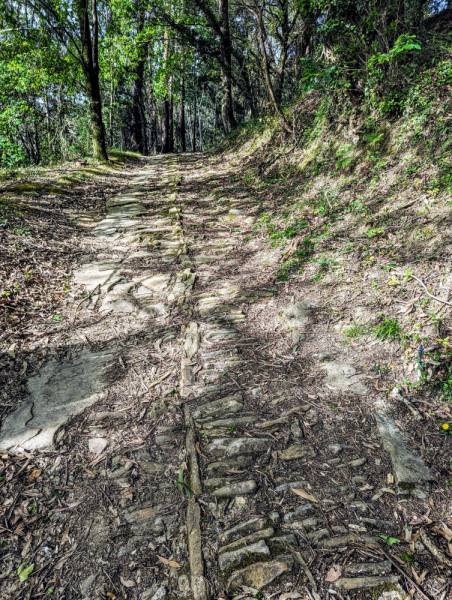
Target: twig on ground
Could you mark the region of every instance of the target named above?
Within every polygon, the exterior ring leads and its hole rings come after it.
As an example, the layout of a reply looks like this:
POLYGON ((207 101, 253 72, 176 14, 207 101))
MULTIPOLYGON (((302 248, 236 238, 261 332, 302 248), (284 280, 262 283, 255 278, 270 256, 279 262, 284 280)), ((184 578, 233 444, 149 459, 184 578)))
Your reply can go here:
MULTIPOLYGON (((427 294, 428 295, 435 300, 449 306, 452 306, 452 303, 447 302, 447 301, 437 297, 431 294, 428 290, 425 284, 418 278, 412 274, 410 276, 414 279, 420 283, 425 290, 427 294)), ((393 271, 395 272, 393 273, 399 276, 405 276, 405 274, 393 271)))
POLYGON ((288 544, 287 546, 289 550, 295 559, 302 567, 308 579, 311 584, 313 590, 317 595, 317 586, 315 581, 311 572, 300 553, 296 551, 288 544))

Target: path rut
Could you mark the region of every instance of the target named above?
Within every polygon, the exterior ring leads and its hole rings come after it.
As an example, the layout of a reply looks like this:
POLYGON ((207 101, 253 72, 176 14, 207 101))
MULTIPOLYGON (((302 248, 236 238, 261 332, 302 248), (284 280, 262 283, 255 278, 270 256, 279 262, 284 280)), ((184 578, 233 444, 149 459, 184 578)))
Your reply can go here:
MULTIPOLYGON (((50 550, 52 562, 36 548, 36 564, 54 574, 56 598, 91 598, 120 597, 162 600, 167 596, 203 600, 220 595, 238 596, 303 590, 315 598, 371 597, 377 591, 394 589, 405 582, 381 549, 381 536, 402 536, 398 497, 424 498, 432 477, 420 457, 409 449, 381 403, 378 425, 361 403, 370 394, 365 379, 355 366, 345 364, 329 345, 327 332, 315 327, 318 309, 313 298, 294 304, 289 293, 277 294, 270 266, 281 257, 247 238, 257 213, 257 203, 246 190, 226 187, 227 174, 216 172, 217 181, 188 159, 171 156, 154 158, 125 191, 107 202, 107 216, 93 229, 93 252, 73 277, 86 291, 74 309, 74 321, 89 311, 102 319, 88 336, 89 346, 63 364, 49 362, 38 376, 28 380, 29 395, 16 412, 10 413, 0 432, 0 448, 13 453, 39 451, 41 457, 60 451, 60 463, 52 470, 65 497, 53 519, 53 540, 60 540, 63 526, 71 531, 65 550, 50 550), (325 577, 330 566, 340 573, 334 581, 325 577), (64 463, 78 466, 76 471, 64 473, 64 463), (399 466, 409 460, 411 470, 399 466), (394 485, 387 473, 396 473, 394 485)), ((22 588, 11 585, 1 598, 17 597, 22 588)))

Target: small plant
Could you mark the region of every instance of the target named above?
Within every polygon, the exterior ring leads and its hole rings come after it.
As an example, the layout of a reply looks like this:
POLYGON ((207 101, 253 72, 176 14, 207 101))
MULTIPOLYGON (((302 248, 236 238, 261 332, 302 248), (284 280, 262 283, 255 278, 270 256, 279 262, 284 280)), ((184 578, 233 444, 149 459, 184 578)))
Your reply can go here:
POLYGON ((368 327, 362 324, 355 323, 350 327, 345 329, 344 332, 344 337, 349 338, 355 338, 360 336, 361 335, 365 335, 368 331, 368 327))
POLYGON ((386 365, 375 365, 370 368, 370 371, 378 374, 385 375, 389 373, 390 371, 389 367, 386 365))
POLYGON ((190 500, 193 496, 193 492, 189 486, 185 483, 184 478, 184 470, 183 466, 181 466, 179 471, 179 475, 178 480, 174 482, 177 488, 181 493, 182 495, 186 495, 190 500))
POLYGON ((400 339, 406 337, 402 332, 397 318, 389 319, 385 318, 383 322, 379 324, 375 332, 376 337, 383 339, 387 339, 391 338, 400 339))
POLYGON ((365 235, 370 238, 377 237, 375 236, 383 235, 385 234, 385 230, 381 228, 372 228, 365 232, 365 235))

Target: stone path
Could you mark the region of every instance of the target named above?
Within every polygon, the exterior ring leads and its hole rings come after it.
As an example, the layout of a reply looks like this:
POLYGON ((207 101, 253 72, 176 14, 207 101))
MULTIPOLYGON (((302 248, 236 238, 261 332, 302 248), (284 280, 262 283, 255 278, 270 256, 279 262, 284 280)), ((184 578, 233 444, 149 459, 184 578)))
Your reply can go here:
MULTIPOLYGON (((397 494, 424 498, 432 477, 419 456, 407 447, 399 429, 383 406, 375 418, 361 412, 358 402, 369 393, 365 379, 353 365, 346 364, 332 350, 318 352, 310 362, 317 370, 314 395, 301 370, 294 367, 296 346, 307 342, 315 324, 315 307, 307 301, 291 304, 289 295, 284 309, 274 308, 274 289, 259 273, 279 255, 243 242, 255 215, 254 203, 245 192, 223 197, 216 190, 200 198, 192 193, 194 184, 210 176, 188 169, 182 182, 177 156, 154 158, 125 191, 107 202, 107 217, 93 230, 95 255, 89 255, 74 277, 87 291, 77 309, 108 316, 104 323, 127 324, 127 336, 111 336, 102 349, 83 349, 67 363, 50 362, 28 382, 29 396, 5 421, 0 432, 0 448, 14 452, 53 449, 66 442, 71 420, 87 415, 73 436, 87 432, 82 444, 91 461, 85 468, 91 473, 107 512, 94 517, 85 539, 87 555, 93 556, 80 588, 82 598, 124 597, 163 600, 166 596, 204 600, 226 594, 239 599, 250 594, 301 591, 311 598, 372 598, 376 592, 407 589, 404 578, 383 551, 381 536, 402 536, 397 494), (136 345, 143 339, 152 346, 147 355, 169 356, 169 370, 159 368, 151 380, 143 378, 133 360, 123 360, 124 339, 136 345), (133 403, 118 411, 110 405, 109 390, 127 372, 138 387, 133 403), (274 310, 265 333, 255 328, 252 322, 259 310, 274 310), (130 423, 127 408, 139 411, 133 421, 135 440, 119 441, 130 423), (283 335, 286 354, 271 353, 273 338, 283 335), (333 408, 337 393, 347 394, 341 414, 333 408), (129 581, 123 574, 127 564, 132 575, 129 581), (330 566, 339 575, 327 578, 330 566)), ((67 581, 58 589, 56 597, 77 598, 67 581)), ((72 479, 58 474, 62 490, 72 479)))

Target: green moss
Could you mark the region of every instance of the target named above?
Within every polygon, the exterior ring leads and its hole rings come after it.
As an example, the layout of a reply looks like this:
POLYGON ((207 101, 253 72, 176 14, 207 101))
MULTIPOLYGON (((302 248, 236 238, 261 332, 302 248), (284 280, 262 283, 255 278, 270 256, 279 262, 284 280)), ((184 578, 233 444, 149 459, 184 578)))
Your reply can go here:
POLYGON ((53 194, 61 196, 64 196, 66 193, 64 189, 58 186, 26 182, 28 183, 19 183, 14 185, 10 187, 8 191, 19 195, 34 194, 44 195, 47 194, 53 194))

